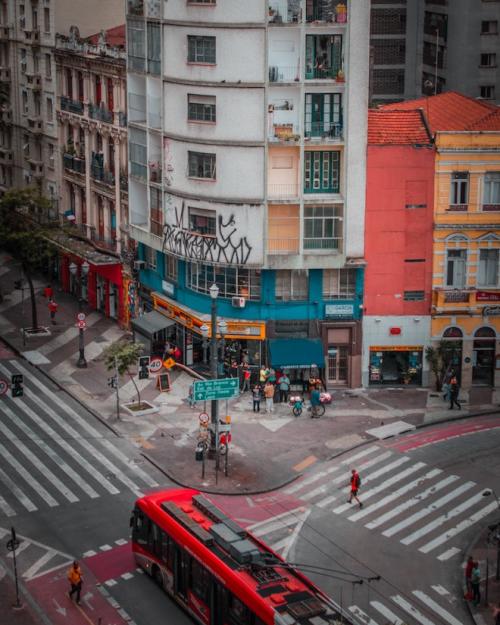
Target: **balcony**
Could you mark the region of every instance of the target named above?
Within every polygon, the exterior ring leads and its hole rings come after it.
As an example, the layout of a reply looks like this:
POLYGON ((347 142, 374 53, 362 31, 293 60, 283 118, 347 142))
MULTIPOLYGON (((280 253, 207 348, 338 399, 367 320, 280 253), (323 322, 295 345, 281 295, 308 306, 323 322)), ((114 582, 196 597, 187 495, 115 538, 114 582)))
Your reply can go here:
POLYGON ((64 152, 63 157, 63 165, 64 169, 74 172, 78 174, 85 174, 85 159, 80 158, 64 152))
POLYGON ((99 120, 109 124, 113 124, 113 112, 108 110, 103 104, 97 105, 89 104, 89 117, 92 119, 99 120))
POLYGON ((0 108, 0 123, 5 124, 11 124, 12 122, 12 110, 10 106, 5 106, 4 104, 4 106, 0 108))
POLYGON ((0 164, 7 165, 9 165, 13 163, 13 153, 12 149, 7 148, 3 147, 0 147, 0 164))
POLYGON ((269 4, 268 21, 271 25, 279 26, 293 24, 299 24, 302 20, 302 16, 300 8, 296 5, 299 3, 288 0, 270 0, 269 4))
POLYGON ((339 122, 333 122, 321 121, 319 122, 314 122, 306 123, 305 130, 305 137, 312 142, 317 141, 343 140, 343 124, 339 122))
POLYGON ((334 80, 341 83, 345 81, 343 79, 343 74, 338 70, 334 68, 328 67, 308 67, 305 76, 306 80, 334 80))
POLYGON ((0 25, 0 41, 6 41, 10 39, 11 35, 11 30, 10 26, 0 25))
POLYGON ((128 15, 135 16, 144 16, 144 0, 128 0, 128 15))
POLYGON ((482 204, 482 211, 489 212, 491 212, 500 211, 500 203, 490 203, 486 204, 482 204))
POLYGON ((29 45, 38 46, 40 45, 40 32, 39 28, 35 28, 30 30, 24 30, 24 40, 25 44, 29 45))
POLYGON ((304 249, 304 253, 308 252, 307 253, 315 251, 324 251, 322 250, 331 251, 342 252, 343 238, 341 237, 316 238, 308 237, 304 237, 303 244, 304 249))
POLYGON ((273 200, 277 200, 294 199, 298 197, 299 191, 299 185, 296 183, 289 184, 268 184, 268 198, 273 200))
POLYGON ((30 167, 30 171, 34 178, 38 178, 43 177, 44 173, 44 165, 43 161, 33 158, 28 158, 27 160, 30 167))
POLYGON ((41 117, 37 116, 29 116, 27 120, 28 129, 34 134, 39 135, 43 133, 43 121, 41 117))
POLYGON ((35 91, 40 91, 42 88, 42 78, 40 74, 38 73, 26 73, 25 76, 26 76, 26 80, 27 86, 35 91))
POLYGON ((298 237, 294 237, 290 238, 278 237, 280 238, 268 238, 268 255, 280 255, 299 254, 300 248, 300 242, 298 237))
POLYGON ((297 143, 301 138, 298 126, 292 123, 277 123, 273 125, 271 133, 268 138, 268 142, 279 143, 297 143))
POLYGON ((123 128, 127 127, 127 117, 126 113, 122 112, 119 112, 118 115, 118 122, 119 126, 123 128))
POLYGON ((73 100, 65 96, 61 96, 61 110, 76 114, 83 115, 84 111, 84 107, 83 102, 77 100, 73 100))
MULTIPOLYGON (((98 232, 94 229, 91 230, 90 240, 95 243, 98 248, 107 250, 112 251, 116 251, 117 242, 115 237, 107 237, 103 234, 98 232)), ((116 235, 115 231, 111 232, 116 235)))
POLYGON ((9 67, 4 66, 0 66, 0 82, 5 83, 10 83, 11 79, 11 71, 9 67))
POLYGON ((311 2, 306 2, 306 21, 308 24, 321 23, 347 23, 347 3, 340 0, 314 0, 311 2))
POLYGON ((299 63, 297 60, 297 65, 293 66, 281 66, 275 65, 269 66, 269 83, 283 83, 298 82, 300 81, 299 70, 299 63))
POLYGON ((123 192, 128 193, 128 176, 126 172, 120 172, 120 190, 123 192))
POLYGON ((92 179, 97 182, 102 183, 106 185, 114 187, 115 183, 115 177, 113 173, 108 169, 98 164, 94 163, 91 166, 90 174, 92 179))

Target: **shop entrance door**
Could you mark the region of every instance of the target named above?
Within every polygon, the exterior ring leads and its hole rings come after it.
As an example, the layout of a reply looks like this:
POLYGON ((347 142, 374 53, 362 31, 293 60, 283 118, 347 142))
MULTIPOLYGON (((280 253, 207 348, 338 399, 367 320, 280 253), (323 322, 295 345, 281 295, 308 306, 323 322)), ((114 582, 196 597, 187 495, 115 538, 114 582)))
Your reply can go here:
POLYGON ((330 345, 328 348, 328 369, 327 374, 329 383, 341 385, 347 384, 348 376, 348 348, 345 346, 334 346, 330 345))
POLYGON ((494 330, 488 327, 484 327, 477 330, 474 337, 473 350, 473 360, 472 381, 473 385, 483 385, 492 386, 493 382, 495 351, 495 334, 494 330))

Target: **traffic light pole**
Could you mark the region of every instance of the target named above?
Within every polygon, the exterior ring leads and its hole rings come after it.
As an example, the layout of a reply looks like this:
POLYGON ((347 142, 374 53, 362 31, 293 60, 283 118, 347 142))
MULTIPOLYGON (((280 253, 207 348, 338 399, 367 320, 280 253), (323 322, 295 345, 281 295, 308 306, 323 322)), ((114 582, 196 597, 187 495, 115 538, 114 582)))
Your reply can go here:
POLYGON ((115 367, 115 377, 116 383, 115 381, 116 391, 116 412, 117 420, 120 420, 120 414, 119 393, 119 382, 118 365, 118 361, 116 355, 114 359, 115 367))
MULTIPOLYGON (((217 305, 216 298, 211 299, 211 326, 210 349, 210 360, 211 378, 215 380, 218 378, 218 357, 217 334, 217 305)), ((219 445, 219 429, 218 406, 218 399, 211 400, 211 416, 212 432, 210 448, 211 454, 215 453, 216 461, 216 470, 218 470, 219 456, 218 457, 219 445)))

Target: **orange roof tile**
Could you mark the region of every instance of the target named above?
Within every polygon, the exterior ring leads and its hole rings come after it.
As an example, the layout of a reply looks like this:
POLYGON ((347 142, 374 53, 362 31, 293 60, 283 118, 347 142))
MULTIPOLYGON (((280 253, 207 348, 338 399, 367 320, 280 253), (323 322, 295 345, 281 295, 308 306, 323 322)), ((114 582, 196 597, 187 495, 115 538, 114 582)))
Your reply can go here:
POLYGON ((378 110, 410 110, 421 109, 426 117, 432 131, 455 131, 482 130, 482 128, 471 128, 479 123, 483 118, 488 117, 491 113, 500 110, 496 106, 487 102, 469 97, 454 91, 450 91, 433 96, 424 97, 408 101, 384 105, 378 110))
POLYGON ((370 109, 368 117, 368 144, 375 145, 387 144, 388 145, 400 145, 431 144, 431 138, 426 127, 421 111, 417 110, 390 110, 370 109))
MULTIPOLYGON (((126 39, 125 29, 125 25, 119 25, 121 26, 114 27, 105 31, 107 45, 111 47, 125 47, 126 39)), ((98 43, 100 35, 100 32, 88 37, 88 41, 94 45, 98 43)))

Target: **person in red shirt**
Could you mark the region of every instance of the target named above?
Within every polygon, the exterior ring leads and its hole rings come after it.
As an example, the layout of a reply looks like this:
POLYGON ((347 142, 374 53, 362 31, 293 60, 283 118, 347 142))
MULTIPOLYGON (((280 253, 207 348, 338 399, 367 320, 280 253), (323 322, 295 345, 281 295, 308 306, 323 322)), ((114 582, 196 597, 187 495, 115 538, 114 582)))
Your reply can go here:
POLYGON ((175 346, 171 355, 172 355, 175 361, 180 362, 181 358, 181 351, 179 347, 177 346, 175 346))
POLYGON ((50 299, 48 304, 48 308, 50 313, 50 319, 51 317, 52 324, 56 325, 55 316, 55 315, 58 309, 58 304, 52 299, 50 299))
POLYGON ((351 504, 353 497, 358 503, 360 508, 364 507, 362 503, 359 499, 357 495, 359 490, 360 484, 361 483, 359 473, 353 468, 351 472, 350 487, 350 494, 347 503, 351 504))
POLYGON ((474 563, 472 556, 469 556, 469 557, 466 564, 465 571, 466 592, 471 598, 472 594, 472 585, 471 581, 472 575, 472 571, 474 563))
POLYGON ((43 293, 44 297, 48 300, 50 301, 53 297, 53 290, 51 286, 52 285, 48 285, 44 288, 43 293))

